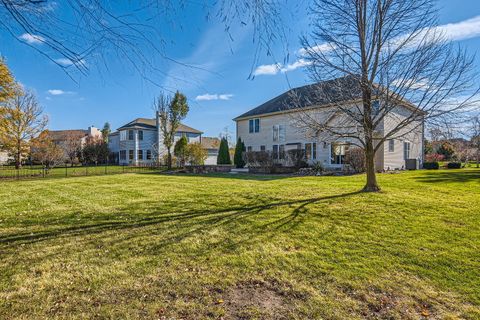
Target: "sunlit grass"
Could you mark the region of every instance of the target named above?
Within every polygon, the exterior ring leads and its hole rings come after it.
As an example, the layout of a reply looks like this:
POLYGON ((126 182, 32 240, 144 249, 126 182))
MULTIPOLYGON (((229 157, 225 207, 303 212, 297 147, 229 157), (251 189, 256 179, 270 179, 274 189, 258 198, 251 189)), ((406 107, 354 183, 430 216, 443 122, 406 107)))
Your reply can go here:
POLYGON ((35 319, 69 318, 156 319, 160 318, 293 319, 357 319, 480 318, 480 169, 457 170, 423 171, 379 175, 383 191, 378 194, 358 193, 364 182, 364 176, 335 177, 234 176, 228 175, 194 176, 186 175, 134 174, 47 180, 0 182, 0 319, 24 318, 35 319))

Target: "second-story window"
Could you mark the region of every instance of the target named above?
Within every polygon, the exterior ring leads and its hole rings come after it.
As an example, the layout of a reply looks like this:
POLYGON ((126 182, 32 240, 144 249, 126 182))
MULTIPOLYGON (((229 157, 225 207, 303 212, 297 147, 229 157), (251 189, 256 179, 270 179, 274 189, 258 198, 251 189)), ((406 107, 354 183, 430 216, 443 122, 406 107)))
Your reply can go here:
POLYGON ((134 140, 134 131, 132 130, 128 130, 128 140, 134 140))
POLYGON ((138 138, 139 140, 143 140, 143 132, 144 131, 140 130, 138 132, 138 138))
POLYGON ((390 152, 394 152, 395 150, 395 141, 393 139, 389 139, 391 140, 388 140, 388 151, 390 152))
POLYGON ((124 131, 120 131, 120 141, 124 141, 127 140, 127 131, 123 130, 124 131))
POLYGON ((249 133, 258 133, 260 130, 260 119, 256 118, 258 119, 250 119, 249 122, 249 133))

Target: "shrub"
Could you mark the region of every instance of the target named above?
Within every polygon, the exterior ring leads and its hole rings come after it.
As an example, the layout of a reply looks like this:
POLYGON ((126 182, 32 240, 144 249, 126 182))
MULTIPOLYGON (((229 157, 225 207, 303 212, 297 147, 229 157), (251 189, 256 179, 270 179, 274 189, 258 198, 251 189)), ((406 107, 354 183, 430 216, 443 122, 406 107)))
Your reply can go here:
POLYGON ((235 148, 234 159, 234 163, 236 166, 236 168, 243 168, 245 165, 245 161, 243 155, 244 151, 245 153, 245 148, 244 144, 240 138, 239 137, 235 148))
POLYGON ((425 157, 426 162, 437 162, 442 161, 446 158, 445 157, 443 154, 433 153, 429 153, 431 154, 427 154, 425 157))
POLYGON ((217 164, 219 165, 226 164, 230 165, 231 164, 230 155, 229 151, 228 142, 226 138, 222 138, 221 141, 219 149, 219 151, 217 159, 217 164))
POLYGON ((271 153, 267 151, 250 151, 244 153, 245 157, 245 160, 248 165, 248 166, 253 167, 272 168, 274 165, 274 161, 271 153))
POLYGON ((354 147, 348 149, 345 154, 345 163, 349 165, 352 170, 357 173, 365 172, 366 168, 365 161, 365 155, 364 150, 358 147, 354 147))
POLYGON ((461 167, 461 163, 459 162, 450 162, 447 164, 447 168, 450 169, 460 169, 461 167))
POLYGON ((200 143, 191 143, 186 146, 185 154, 186 152, 186 157, 190 165, 204 165, 204 163, 208 156, 208 153, 206 149, 204 149, 200 143))
POLYGON ((435 161, 429 161, 427 162, 423 162, 425 163, 423 165, 424 169, 433 170, 438 170, 439 168, 439 163, 435 161))
POLYGON ((188 142, 186 136, 182 136, 175 144, 174 149, 174 155, 178 160, 181 167, 185 166, 187 155, 187 148, 188 142))
POLYGON ((287 163, 297 169, 308 166, 308 163, 306 162, 305 155, 305 151, 302 149, 291 149, 293 150, 289 150, 286 152, 287 156, 287 163))
POLYGON ((454 146, 449 142, 448 141, 444 141, 440 146, 437 151, 437 153, 442 155, 444 156, 446 160, 450 160, 454 154, 455 152, 454 146))

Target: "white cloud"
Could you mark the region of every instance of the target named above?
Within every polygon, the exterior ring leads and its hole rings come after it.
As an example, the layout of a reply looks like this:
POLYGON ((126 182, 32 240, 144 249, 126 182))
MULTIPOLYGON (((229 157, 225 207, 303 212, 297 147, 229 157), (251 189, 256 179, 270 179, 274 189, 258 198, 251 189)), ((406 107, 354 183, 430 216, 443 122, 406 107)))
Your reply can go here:
POLYGON ((463 40, 472 38, 480 36, 480 16, 476 16, 476 17, 455 23, 451 23, 443 25, 436 27, 436 31, 437 30, 444 34, 445 37, 450 40, 455 41, 463 40))
POLYGON ((308 53, 306 52, 327 52, 333 50, 334 46, 329 43, 325 43, 323 44, 317 45, 310 48, 302 48, 298 50, 298 55, 303 56, 304 56, 308 53))
POLYGON ((65 67, 67 67, 71 66, 75 64, 86 67, 87 65, 86 61, 83 59, 81 59, 75 62, 69 59, 65 58, 60 58, 53 60, 57 63, 65 67))
POLYGON ((45 38, 41 36, 37 35, 29 34, 30 33, 25 33, 18 37, 20 39, 30 44, 40 44, 45 42, 45 38))
POLYGON ((233 97, 233 94, 211 94, 205 93, 207 94, 199 95, 194 99, 197 101, 203 101, 222 100, 231 100, 229 99, 233 97))
POLYGON ((311 64, 312 63, 302 58, 301 58, 290 64, 284 65, 281 64, 261 65, 256 68, 253 74, 254 76, 265 75, 275 75, 279 73, 283 73, 291 71, 307 66, 311 64))
POLYGON ((66 91, 58 89, 51 89, 47 91, 50 95, 55 95, 53 96, 59 95, 74 94, 75 92, 70 91, 66 91))
POLYGON ((273 75, 277 74, 280 70, 282 66, 279 64, 271 64, 269 65, 261 65, 257 67, 253 73, 254 76, 265 75, 273 75))

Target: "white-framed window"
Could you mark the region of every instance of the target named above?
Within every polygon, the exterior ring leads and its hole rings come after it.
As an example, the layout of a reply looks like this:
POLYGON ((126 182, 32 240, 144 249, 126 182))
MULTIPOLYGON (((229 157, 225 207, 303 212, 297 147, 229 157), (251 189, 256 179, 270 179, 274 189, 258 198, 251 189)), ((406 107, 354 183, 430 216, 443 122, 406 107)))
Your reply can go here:
POLYGON ((143 160, 143 150, 138 150, 138 160, 143 160))
POLYGON ((305 158, 308 160, 316 160, 317 156, 317 144, 315 143, 306 143, 305 146, 305 158))
POLYGON ((278 159, 278 155, 279 151, 278 145, 273 145, 272 148, 272 155, 274 159, 278 159))
POLYGON ((275 142, 279 141, 279 125, 274 125, 273 128, 273 141, 275 142))
POLYGON ((388 151, 390 152, 394 152, 395 150, 395 141, 393 139, 389 139, 391 140, 388 140, 388 151))
POLYGON ((134 140, 134 130, 128 130, 128 140, 134 140))
POLYGON ((286 126, 284 125, 274 125, 273 128, 273 141, 276 142, 285 142, 286 138, 286 126))
POLYGON ((126 157, 126 150, 120 150, 120 160, 127 160, 126 157))
POLYGON ((151 150, 147 150, 146 153, 146 160, 150 160, 152 159, 152 155, 151 150))
POLYGON ((279 159, 285 159, 285 145, 279 145, 279 159))
POLYGON ((129 156, 128 160, 134 160, 134 150, 129 150, 129 156))
POLYGON ((407 141, 404 141, 404 160, 410 159, 411 145, 411 143, 407 141))
POLYGON ((332 143, 331 146, 331 164, 344 164, 345 160, 345 154, 349 147, 348 144, 342 143, 332 143))
POLYGON ((247 149, 248 152, 251 152, 253 150, 252 147, 253 146, 248 146, 247 149))
POLYGON ((138 140, 143 140, 143 132, 144 131, 140 130, 138 132, 138 140))
POLYGON ((260 151, 264 151, 262 152, 266 151, 266 147, 263 145, 261 146, 260 147, 260 151))
POLYGON ((250 119, 249 122, 249 133, 258 133, 260 130, 260 119, 258 118, 254 119, 250 119))
POLYGON ((127 131, 125 130, 121 131, 120 132, 120 141, 126 141, 127 139, 127 131))

